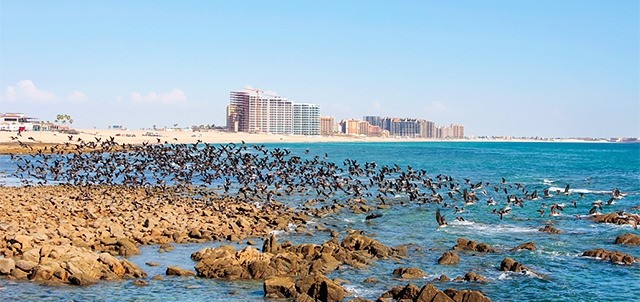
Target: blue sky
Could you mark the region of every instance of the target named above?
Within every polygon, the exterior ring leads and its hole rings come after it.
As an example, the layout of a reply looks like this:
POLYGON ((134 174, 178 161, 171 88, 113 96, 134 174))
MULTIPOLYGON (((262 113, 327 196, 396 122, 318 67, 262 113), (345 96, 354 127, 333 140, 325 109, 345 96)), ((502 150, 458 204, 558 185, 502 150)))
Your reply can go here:
POLYGON ((467 135, 496 135, 570 137, 640 136, 640 9, 638 1, 200 1, 0 1, 0 112, 23 112, 50 121, 59 113, 71 114, 77 127, 105 127, 116 123, 132 128, 172 125, 212 124, 223 125, 230 92, 248 86, 274 91, 295 101, 320 105, 321 113, 338 119, 374 115, 423 118, 441 124, 464 123, 467 135))

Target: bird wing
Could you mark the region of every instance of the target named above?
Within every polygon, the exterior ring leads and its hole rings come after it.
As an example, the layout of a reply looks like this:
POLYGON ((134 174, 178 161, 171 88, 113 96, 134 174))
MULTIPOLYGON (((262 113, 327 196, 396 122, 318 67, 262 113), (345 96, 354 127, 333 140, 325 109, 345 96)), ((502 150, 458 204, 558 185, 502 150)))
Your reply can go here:
POLYGON ((445 224, 444 219, 444 218, 441 214, 439 208, 436 212, 436 219, 437 223, 441 226, 441 225, 445 224))

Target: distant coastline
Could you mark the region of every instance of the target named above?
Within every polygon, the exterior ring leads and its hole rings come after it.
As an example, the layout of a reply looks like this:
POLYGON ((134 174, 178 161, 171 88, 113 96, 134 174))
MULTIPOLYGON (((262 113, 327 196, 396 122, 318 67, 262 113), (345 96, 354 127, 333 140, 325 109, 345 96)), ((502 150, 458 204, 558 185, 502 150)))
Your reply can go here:
MULTIPOLYGON (((600 139, 555 138, 535 139, 500 137, 474 137, 462 139, 431 139, 396 137, 372 137, 339 135, 333 136, 308 136, 222 132, 223 131, 188 131, 164 130, 160 131, 146 130, 102 129, 78 129, 70 133, 47 131, 24 131, 19 138, 15 132, 0 131, 0 143, 7 144, 22 142, 29 143, 61 144, 68 143, 75 143, 79 140, 90 141, 96 139, 108 139, 112 137, 119 143, 129 144, 158 143, 194 143, 198 142, 215 143, 239 143, 243 141, 247 143, 292 143, 371 142, 575 142, 606 143, 617 142, 612 140, 600 139)), ((633 139, 625 142, 639 142, 633 139)))

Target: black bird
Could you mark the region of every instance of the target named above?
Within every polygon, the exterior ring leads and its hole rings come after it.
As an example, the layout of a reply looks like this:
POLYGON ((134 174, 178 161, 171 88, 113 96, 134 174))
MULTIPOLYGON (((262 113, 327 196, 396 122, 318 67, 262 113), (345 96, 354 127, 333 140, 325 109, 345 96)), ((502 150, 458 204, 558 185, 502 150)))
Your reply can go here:
POLYGON ((439 208, 436 212, 436 220, 439 226, 440 227, 444 227, 448 225, 444 216, 442 215, 441 214, 439 208))

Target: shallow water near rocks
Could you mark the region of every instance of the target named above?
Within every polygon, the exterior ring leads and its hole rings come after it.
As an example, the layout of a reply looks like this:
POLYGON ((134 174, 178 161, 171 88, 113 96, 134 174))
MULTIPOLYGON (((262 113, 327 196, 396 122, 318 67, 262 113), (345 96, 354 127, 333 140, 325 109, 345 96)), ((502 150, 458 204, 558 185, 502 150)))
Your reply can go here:
MULTIPOLYGON (((374 299, 392 286, 411 283, 421 286, 444 273, 451 278, 473 271, 490 279, 488 284, 446 282, 434 284, 439 289, 451 288, 480 290, 494 301, 635 301, 640 291, 640 264, 624 266, 579 256, 586 250, 597 248, 622 251, 640 258, 640 248, 613 244, 616 236, 628 233, 640 234, 627 225, 596 224, 585 217, 595 200, 607 200, 612 189, 617 188, 628 195, 615 204, 603 207, 602 212, 624 211, 639 214, 630 208, 640 205, 640 144, 568 143, 472 143, 403 142, 399 143, 351 143, 269 144, 268 148, 288 148, 293 154, 306 158, 328 154, 328 159, 340 165, 347 158, 356 159, 360 163, 375 161, 380 165, 411 166, 415 169, 425 169, 431 178, 441 173, 453 176, 458 181, 464 184, 464 178, 498 184, 503 176, 509 184, 523 183, 529 191, 549 189, 554 196, 549 199, 525 201, 523 208, 515 207, 502 220, 490 210, 504 206, 503 195, 495 193, 489 185, 477 204, 465 206, 465 213, 454 214, 453 207, 446 208, 433 204, 398 204, 408 199, 404 196, 395 197, 396 205, 389 209, 375 210, 384 216, 365 222, 366 215, 347 212, 314 220, 340 232, 342 240, 348 228, 360 230, 389 246, 408 244, 408 257, 401 260, 379 260, 362 270, 342 267, 328 276, 349 281, 344 287, 354 296, 374 299), (461 261, 458 266, 440 266, 436 260, 455 245, 459 236, 490 244, 501 251, 495 254, 460 253, 461 261), (500 263, 506 257, 511 257, 536 271, 540 276, 526 276, 498 271, 500 263), (399 266, 420 268, 428 274, 427 278, 409 281, 392 278, 392 271, 399 266), (566 203, 565 211, 555 217, 541 216, 537 211, 542 203, 566 203), (438 207, 450 222, 448 227, 438 229, 434 216, 438 207), (538 250, 510 252, 511 248, 529 241, 535 242, 538 250), (539 228, 551 224, 565 233, 556 235, 539 232, 539 228), (563 189, 569 183, 574 193, 567 196, 555 194, 556 189, 563 189), (499 206, 487 206, 486 199, 495 196, 499 206), (377 278, 379 283, 362 283, 368 277, 377 278), (463 216, 466 221, 456 221, 455 216, 463 216), (578 203, 575 209, 572 204, 573 199, 578 203)), ((150 280, 155 275, 164 275, 167 266, 175 265, 191 270, 195 264, 189 256, 202 248, 230 243, 213 242, 202 244, 173 244, 175 251, 158 254, 158 246, 141 246, 142 254, 129 258, 149 274, 149 285, 137 288, 131 281, 105 282, 85 287, 62 286, 56 287, 0 279, 0 297, 10 300, 51 301, 110 301, 117 300, 140 301, 246 301, 263 300, 262 281, 223 281, 189 277, 166 276, 160 281, 150 280), (150 260, 161 265, 153 268, 144 264, 150 260)), ((322 243, 330 238, 328 232, 316 231, 312 236, 290 232, 279 234, 278 241, 290 240, 295 243, 322 243)), ((0 185, 20 184, 11 174, 15 168, 7 156, 0 156, 0 185)), ((304 195, 285 201, 292 204, 305 202, 304 195)), ((259 249, 262 240, 255 240, 259 249)), ((237 244, 239 249, 247 244, 237 244)))

